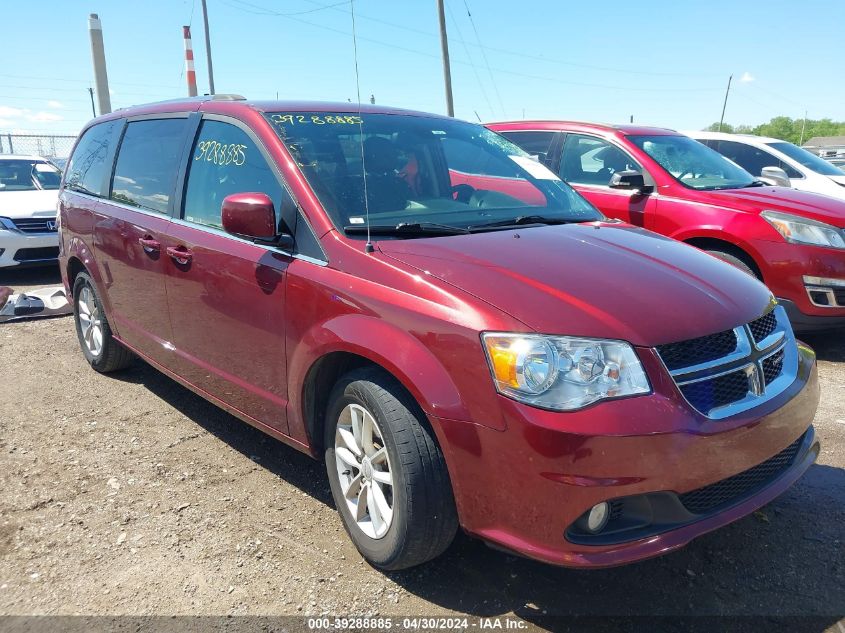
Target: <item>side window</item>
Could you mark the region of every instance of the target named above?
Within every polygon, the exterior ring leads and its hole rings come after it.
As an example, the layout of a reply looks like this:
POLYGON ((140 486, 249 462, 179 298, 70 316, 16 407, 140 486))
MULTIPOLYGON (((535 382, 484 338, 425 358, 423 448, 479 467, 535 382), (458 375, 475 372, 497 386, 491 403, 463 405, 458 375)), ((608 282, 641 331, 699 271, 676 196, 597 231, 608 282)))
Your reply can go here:
POLYGON ((548 164, 549 154, 552 144, 557 133, 553 131, 510 131, 506 132, 500 132, 500 134, 523 149, 523 150, 536 157, 544 164, 548 164))
POLYGON ((168 213, 177 175, 187 121, 184 117, 135 121, 128 124, 119 149, 112 185, 111 199, 129 205, 164 214, 168 213))
POLYGON ((246 132, 233 124, 212 120, 204 120, 201 124, 189 163, 185 192, 183 217, 186 221, 216 228, 222 228, 222 203, 224 198, 234 193, 257 192, 265 193, 274 203, 278 224, 278 230, 292 231, 295 239, 295 252, 322 260, 326 257, 307 223, 301 215, 292 197, 282 185, 256 145, 246 132))
POLYGON ((114 131, 118 127, 119 121, 111 121, 92 126, 83 134, 70 159, 67 168, 66 187, 73 190, 98 196, 104 196, 106 172, 112 166, 106 164, 114 131))
POLYGON ((283 189, 256 145, 242 129, 228 123, 212 120, 203 120, 193 150, 193 156, 189 163, 184 205, 184 217, 186 221, 222 229, 221 210, 223 199, 231 194, 249 192, 261 192, 269 196, 276 208, 277 219, 281 220, 283 189))
POLYGON ((563 180, 577 184, 608 185, 613 174, 621 171, 632 170, 643 173, 642 167, 624 152, 615 146, 605 141, 594 137, 575 134, 568 134, 565 141, 559 174, 563 180))
POLYGON ((801 174, 796 170, 773 155, 761 149, 740 142, 720 140, 714 140, 710 146, 717 151, 740 166, 754 176, 761 176, 763 167, 781 167, 790 178, 802 178, 801 174))

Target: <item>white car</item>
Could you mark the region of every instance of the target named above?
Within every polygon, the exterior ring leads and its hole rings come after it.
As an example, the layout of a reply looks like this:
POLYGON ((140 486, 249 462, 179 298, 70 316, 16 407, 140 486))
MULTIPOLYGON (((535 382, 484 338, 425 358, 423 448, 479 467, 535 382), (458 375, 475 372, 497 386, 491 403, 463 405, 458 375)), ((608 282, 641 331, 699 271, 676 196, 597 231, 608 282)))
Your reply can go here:
POLYGON ((0 268, 55 263, 58 255, 58 237, 56 219, 58 192, 62 173, 47 160, 36 156, 10 155, 0 155, 0 268))
POLYGON ((804 191, 823 194, 845 200, 845 172, 816 155, 791 143, 773 138, 750 135, 698 131, 684 133, 717 151, 753 175, 776 185, 787 186, 804 191))

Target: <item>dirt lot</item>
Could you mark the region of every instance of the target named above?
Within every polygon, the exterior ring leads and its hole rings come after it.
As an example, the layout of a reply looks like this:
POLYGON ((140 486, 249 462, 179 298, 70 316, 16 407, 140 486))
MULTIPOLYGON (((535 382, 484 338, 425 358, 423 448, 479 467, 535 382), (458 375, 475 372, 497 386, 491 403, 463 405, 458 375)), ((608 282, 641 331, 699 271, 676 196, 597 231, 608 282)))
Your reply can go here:
MULTIPOLYGON (((140 362, 124 372, 106 377, 89 370, 78 350, 71 317, 0 325, 0 614, 247 614, 251 615, 349 613, 408 615, 463 613, 474 617, 512 614, 545 628, 549 615, 734 615, 765 623, 765 616, 819 616, 808 630, 844 632, 845 595, 845 333, 804 337, 818 350, 823 399, 815 423, 823 446, 819 461, 792 490, 756 514, 697 540, 679 553, 623 568, 588 572, 559 569, 497 552, 462 536, 445 555, 426 567, 385 575, 366 565, 348 540, 335 513, 322 465, 250 428, 140 362)), ((3 276, 0 282, 19 288, 58 283, 54 270, 3 276)))

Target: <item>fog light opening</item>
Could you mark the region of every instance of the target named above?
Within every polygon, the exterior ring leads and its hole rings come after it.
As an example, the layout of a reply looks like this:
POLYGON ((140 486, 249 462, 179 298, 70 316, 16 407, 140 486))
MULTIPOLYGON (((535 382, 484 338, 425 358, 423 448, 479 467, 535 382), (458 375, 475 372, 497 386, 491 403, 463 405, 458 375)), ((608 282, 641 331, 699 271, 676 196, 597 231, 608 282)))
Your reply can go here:
POLYGON ((596 534, 602 531, 606 526, 610 517, 610 506, 608 502, 602 502, 595 505, 586 513, 581 518, 579 522, 584 530, 592 534, 596 534))

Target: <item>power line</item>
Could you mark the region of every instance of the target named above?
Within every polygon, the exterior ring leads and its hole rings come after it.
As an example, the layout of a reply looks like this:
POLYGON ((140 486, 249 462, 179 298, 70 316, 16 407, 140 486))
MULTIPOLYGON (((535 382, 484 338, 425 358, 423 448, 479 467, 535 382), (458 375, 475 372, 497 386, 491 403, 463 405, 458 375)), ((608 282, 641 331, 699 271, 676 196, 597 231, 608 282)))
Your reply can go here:
MULTIPOLYGON (((617 68, 577 63, 565 60, 538 55, 532 55, 524 52, 494 47, 484 46, 470 42, 464 42, 471 46, 477 46, 493 52, 559 65, 563 65, 586 69, 617 73, 627 75, 671 76, 684 77, 719 77, 724 75, 716 72, 706 73, 697 72, 693 73, 687 72, 668 72, 640 70, 629 68, 617 68)), ((381 24, 431 37, 440 37, 436 33, 385 20, 371 16, 356 13, 356 17, 381 24)), ((314 0, 304 0, 312 4, 336 11, 347 13, 349 12, 336 6, 339 5, 324 5, 314 0)), ((340 3, 341 6, 346 3, 340 3)))
MULTIPOLYGON (((632 87, 569 81, 547 76, 534 75, 492 67, 497 73, 548 82, 614 90, 655 93, 660 92, 667 93, 690 92, 711 92, 721 89, 712 87, 704 88, 662 88, 651 86, 638 86, 632 87)), ((439 60, 438 55, 403 46, 393 44, 376 39, 358 36, 358 41, 365 41, 385 47, 439 60)), ((344 30, 309 21, 298 17, 279 15, 279 17, 324 30, 350 37, 350 33, 344 30)), ((243 10, 242 8, 232 4, 227 0, 220 0, 225 4, 237 10, 243 10)), ((469 65, 467 61, 453 60, 453 63, 469 65)), ((232 0, 243 4, 246 0, 232 0)), ((247 3, 253 6, 258 6, 251 3, 247 3)))
POLYGON ((494 114, 494 110, 483 84, 483 83, 469 51, 469 48, 463 40, 458 23, 451 9, 451 5, 447 1, 446 6, 452 22, 458 35, 457 41, 461 42, 469 60, 469 63, 476 79, 483 97, 492 115, 494 114))
POLYGON ((467 3, 467 0, 462 0, 471 24, 484 61, 495 93, 501 109, 503 116, 507 116, 506 113, 503 102, 494 77, 484 48, 481 44, 479 33, 467 3))

